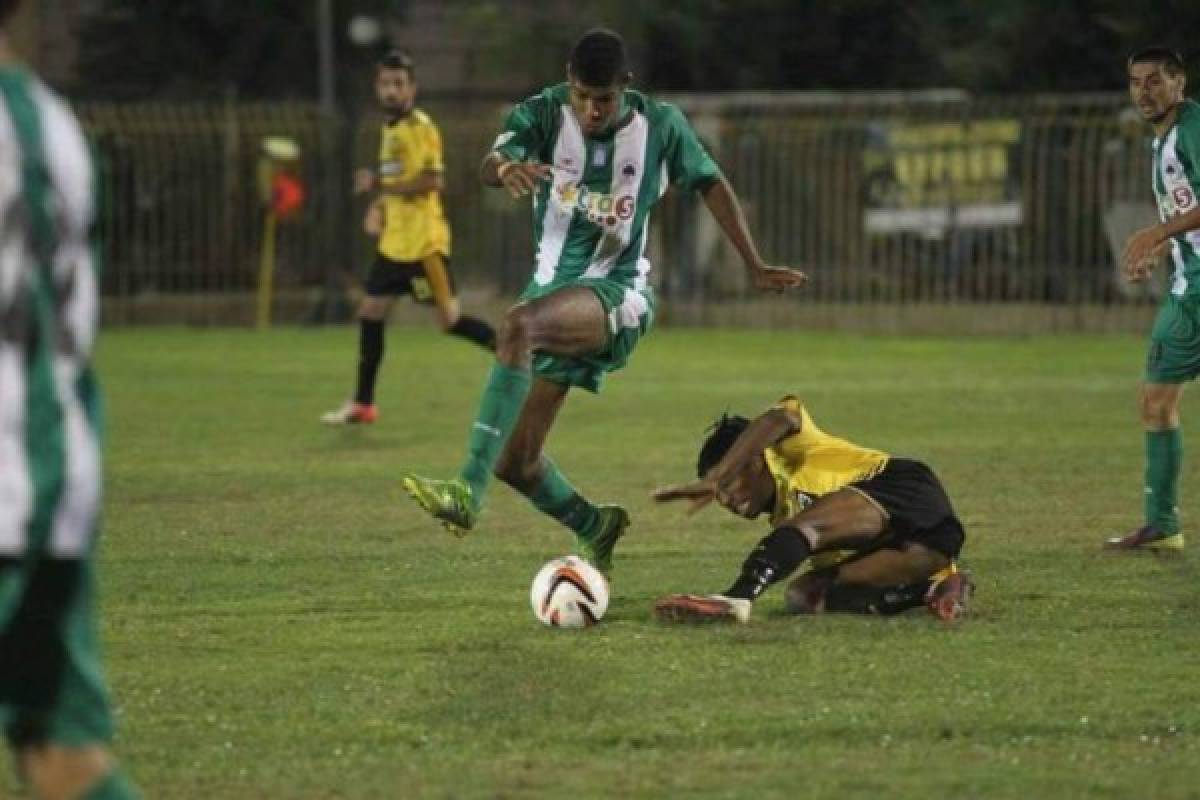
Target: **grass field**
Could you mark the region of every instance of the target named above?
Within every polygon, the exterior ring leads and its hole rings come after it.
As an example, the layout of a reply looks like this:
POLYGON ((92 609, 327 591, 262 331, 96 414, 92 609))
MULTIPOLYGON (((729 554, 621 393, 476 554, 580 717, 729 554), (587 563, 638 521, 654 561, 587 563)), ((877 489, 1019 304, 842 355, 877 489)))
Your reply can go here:
MULTIPOLYGON (((600 397, 574 396, 550 441, 550 452, 586 494, 629 506, 635 525, 618 555, 610 614, 596 630, 569 632, 541 628, 528 610, 528 582, 542 561, 569 550, 570 538, 505 487, 494 487, 478 534, 460 543, 421 517, 397 488, 404 467, 447 474, 456 468, 488 361, 479 351, 425 330, 392 329, 380 384, 381 422, 368 429, 326 430, 315 419, 349 392, 357 334, 347 329, 270 332, 131 329, 108 332, 99 355, 110 416, 103 577, 107 661, 119 711, 119 752, 151 798, 887 797, 891 798, 1200 797, 1200 572, 1194 551, 1180 558, 1102 555, 1098 542, 1139 522, 1142 446, 1133 399, 1144 345, 1136 338, 909 339, 697 330, 658 330, 600 397), (671 628, 650 619, 649 606, 664 592, 721 590, 765 527, 712 510, 693 517, 649 502, 652 487, 690 477, 699 438, 713 415, 727 408, 755 413, 789 390, 802 395, 822 427, 859 442, 926 460, 940 473, 968 529, 965 555, 979 582, 973 616, 949 628, 920 611, 892 619, 786 617, 778 589, 767 595, 750 624, 739 628, 671 628)), ((1189 487, 1200 486, 1200 446, 1195 446, 1184 475, 1184 512, 1200 513, 1189 487)))

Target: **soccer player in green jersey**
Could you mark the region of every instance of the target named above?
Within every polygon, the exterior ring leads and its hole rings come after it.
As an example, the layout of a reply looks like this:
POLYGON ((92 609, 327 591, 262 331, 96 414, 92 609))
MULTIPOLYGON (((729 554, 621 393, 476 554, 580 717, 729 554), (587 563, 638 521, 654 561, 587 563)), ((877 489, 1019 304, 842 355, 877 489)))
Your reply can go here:
POLYGON ((18 769, 37 798, 134 798, 108 749, 113 726, 97 654, 92 554, 100 505, 99 401, 90 363, 98 307, 96 267, 90 240, 95 206, 92 165, 84 138, 69 108, 14 59, 3 38, 3 27, 18 4, 17 0, 0 0, 0 723, 15 754, 18 769))
POLYGON ((438 481, 406 473, 402 484, 420 505, 458 536, 473 528, 493 473, 576 534, 580 552, 605 573, 610 570, 613 547, 629 523, 627 512, 618 506, 597 506, 582 496, 542 451, 550 429, 572 386, 598 392, 605 374, 621 368, 654 319, 655 299, 647 278, 651 265, 644 255, 650 211, 669 187, 697 192, 740 255, 756 288, 782 291, 805 283, 803 272, 765 265, 755 246, 734 193, 679 109, 629 89, 631 79, 622 38, 609 30, 595 29, 582 36, 569 55, 566 82, 546 89, 516 106, 480 168, 484 185, 504 188, 515 198, 532 195, 536 263, 532 280, 506 315, 497 340, 497 357, 469 435, 467 458, 457 478, 438 481))
POLYGON ((1155 263, 1166 254, 1174 268, 1169 290, 1154 321, 1140 399, 1146 454, 1143 525, 1127 536, 1106 540, 1106 548, 1182 550, 1184 542, 1177 511, 1178 485, 1182 461, 1182 438, 1180 428, 1180 403, 1185 383, 1200 374, 1200 203, 1196 200, 1200 185, 1200 105, 1184 98, 1186 75, 1182 58, 1169 48, 1154 46, 1139 50, 1127 59, 1130 99, 1154 131, 1152 183, 1161 222, 1132 234, 1123 255, 1123 268, 1130 281, 1146 280, 1155 263))

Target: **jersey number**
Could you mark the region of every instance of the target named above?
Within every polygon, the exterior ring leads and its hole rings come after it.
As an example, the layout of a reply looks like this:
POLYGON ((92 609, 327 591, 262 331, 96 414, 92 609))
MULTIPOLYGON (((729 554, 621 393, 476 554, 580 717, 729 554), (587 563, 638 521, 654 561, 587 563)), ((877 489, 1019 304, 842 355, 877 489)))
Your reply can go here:
POLYGON ((1195 204, 1195 197, 1192 191, 1189 187, 1178 187, 1173 190, 1172 195, 1176 208, 1182 211, 1190 209, 1195 204))

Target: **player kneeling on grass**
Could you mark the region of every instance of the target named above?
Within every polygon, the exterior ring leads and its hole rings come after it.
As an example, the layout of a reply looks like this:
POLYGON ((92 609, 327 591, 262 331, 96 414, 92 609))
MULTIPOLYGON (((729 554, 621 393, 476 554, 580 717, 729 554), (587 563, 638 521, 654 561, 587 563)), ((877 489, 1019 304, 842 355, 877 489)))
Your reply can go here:
POLYGON ((723 414, 702 446, 697 465, 698 481, 655 491, 656 501, 691 500, 693 512, 715 500, 727 510, 751 520, 766 512, 774 529, 751 551, 734 583, 720 595, 673 594, 656 601, 655 614, 665 621, 748 621, 754 601, 771 585, 786 578, 808 560, 813 567, 788 585, 785 604, 792 613, 838 611, 891 615, 923 604, 940 619, 952 621, 964 613, 973 585, 956 563, 965 533, 939 480, 925 464, 865 448, 820 431, 799 399, 789 395, 755 420, 723 414))

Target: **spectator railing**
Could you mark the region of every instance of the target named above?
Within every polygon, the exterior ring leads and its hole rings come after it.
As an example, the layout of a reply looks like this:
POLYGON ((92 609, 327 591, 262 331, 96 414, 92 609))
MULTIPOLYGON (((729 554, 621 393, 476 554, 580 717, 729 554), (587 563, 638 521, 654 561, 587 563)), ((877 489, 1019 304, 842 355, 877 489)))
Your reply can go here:
MULTIPOLYGON (((863 93, 747 93, 675 96, 737 190, 763 253, 771 262, 804 267, 814 279, 801 298, 758 304, 739 263, 696 197, 670 196, 653 220, 650 250, 667 320, 839 324, 849 318, 888 319, 888 327, 938 327, 936 319, 960 319, 955 328, 987 329, 1125 327, 1142 320, 1156 287, 1129 287, 1119 277, 1114 258, 1127 234, 1155 218, 1149 183, 1149 132, 1121 94, 974 98, 958 91, 863 93)), ((349 196, 351 168, 375 161, 375 120, 348 125, 301 104, 230 104, 208 106, 83 104, 81 111, 102 167, 104 292, 112 321, 183 319, 216 322, 246 319, 233 311, 253 292, 263 215, 254 173, 262 138, 287 135, 301 145, 308 200, 302 215, 279 233, 279 284, 294 317, 321 318, 364 270, 373 248, 359 230, 363 201, 349 196)), ((500 302, 515 296, 530 273, 531 249, 527 207, 479 186, 475 170, 501 124, 505 103, 430 99, 421 104, 437 120, 445 142, 447 170, 445 205, 453 227, 455 279, 470 293, 500 302)))

